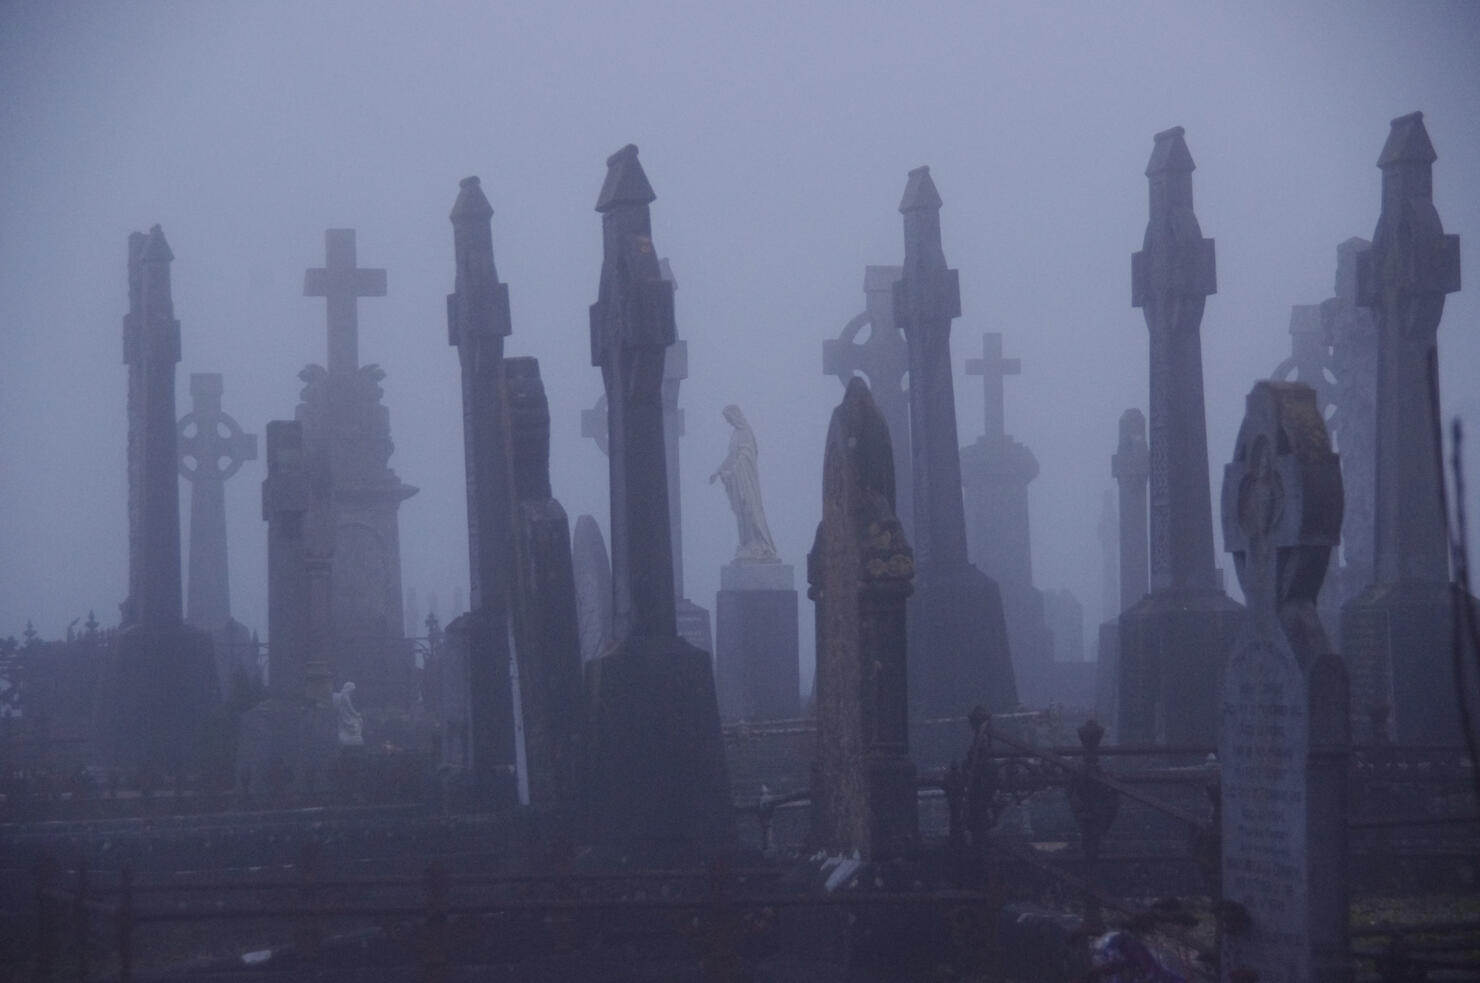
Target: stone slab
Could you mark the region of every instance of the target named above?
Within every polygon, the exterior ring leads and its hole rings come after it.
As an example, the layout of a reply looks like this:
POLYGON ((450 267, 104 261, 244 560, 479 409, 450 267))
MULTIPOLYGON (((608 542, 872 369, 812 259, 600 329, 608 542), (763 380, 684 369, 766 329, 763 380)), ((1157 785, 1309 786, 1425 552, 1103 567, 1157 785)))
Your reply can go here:
POLYGON ((720 590, 716 600, 717 626, 716 677, 721 717, 726 719, 765 720, 795 718, 800 711, 800 690, 798 615, 798 596, 796 590, 720 590))

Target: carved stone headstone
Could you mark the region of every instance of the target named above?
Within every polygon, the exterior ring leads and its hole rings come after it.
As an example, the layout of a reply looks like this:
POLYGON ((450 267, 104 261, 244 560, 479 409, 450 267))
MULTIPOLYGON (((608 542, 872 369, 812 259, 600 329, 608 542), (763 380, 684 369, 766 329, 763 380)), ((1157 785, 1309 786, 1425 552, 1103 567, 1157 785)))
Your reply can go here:
POLYGON ((914 570, 913 555, 895 511, 894 462, 889 430, 862 379, 853 379, 831 418, 824 457, 822 516, 808 560, 809 596, 816 605, 818 749, 813 772, 812 838, 818 846, 843 853, 857 851, 864 859, 885 859, 905 853, 918 839, 914 766, 909 757, 907 606, 914 570))
POLYGON ((1029 514, 1028 487, 1040 470, 1032 450, 1005 433, 1004 381, 1007 376, 1021 373, 1021 361, 1003 358, 1002 334, 991 332, 983 334, 983 356, 966 360, 966 373, 983 377, 984 429, 979 439, 959 451, 965 498, 968 554, 977 567, 996 581, 999 586, 1019 698, 1028 705, 1043 705, 1062 697, 1053 669, 1053 639, 1046 616, 1044 595, 1033 583, 1029 514))
POLYGON ((1459 742, 1461 733, 1454 693, 1448 537, 1444 513, 1437 361, 1437 333, 1446 295, 1460 289, 1459 238, 1445 233, 1433 201, 1432 170, 1436 155, 1419 112, 1395 119, 1378 163, 1382 171, 1382 206, 1371 248, 1358 255, 1358 303, 1373 310, 1377 327, 1376 476, 1373 584, 1342 608, 1342 645, 1352 676, 1352 716, 1364 722, 1378 708, 1389 707, 1397 742, 1427 744, 1459 742))
POLYGON ((525 357, 505 360, 515 515, 513 545, 513 630, 516 646, 529 805, 565 818, 572 816, 578 804, 583 711, 582 670, 569 525, 566 512, 552 494, 549 469, 550 412, 536 359, 525 357))
POLYGON ((1300 383, 1259 382, 1250 393, 1232 461, 1225 469, 1222 500, 1223 534, 1248 602, 1249 617, 1225 669, 1221 736, 1222 894, 1248 912, 1248 924, 1222 932, 1221 979, 1232 981, 1256 976, 1260 981, 1350 980, 1346 871, 1346 783, 1350 748, 1345 667, 1331 647, 1317 613, 1317 596, 1342 524, 1341 474, 1312 388, 1300 383))
POLYGON ((572 554, 579 629, 583 664, 603 653, 613 640, 611 567, 606 545, 599 526, 593 516, 583 514, 577 518, 573 533, 572 554))
POLYGON ((257 458, 257 437, 243 432, 238 422, 221 409, 222 376, 215 373, 191 374, 192 410, 178 421, 179 473, 192 484, 186 612, 187 622, 212 634, 218 673, 226 697, 239 678, 251 679, 257 677, 257 654, 247 629, 231 617, 224 482, 237 473, 243 463, 257 458))
POLYGON ((950 344, 951 321, 961 313, 958 272, 947 267, 941 243, 940 198, 926 166, 911 171, 899 209, 904 219, 905 256, 902 275, 894 287, 895 320, 908 341, 910 361, 910 419, 913 472, 914 544, 918 580, 910 614, 910 701, 917 723, 930 716, 963 716, 977 703, 996 711, 1017 705, 1017 693, 998 584, 968 562, 950 344))
POLYGON ((183 623, 175 369, 181 350, 180 322, 174 318, 170 272, 173 253, 157 224, 146 237, 135 232, 129 239, 130 312, 124 319, 124 362, 129 365, 130 595, 124 606, 124 620, 107 674, 103 735, 115 763, 171 774, 191 766, 201 727, 221 698, 210 635, 183 623))
MULTIPOLYGON (((1243 617, 1242 608, 1223 595, 1213 555, 1200 332, 1206 298, 1216 290, 1213 240, 1203 238, 1193 209, 1192 180, 1193 163, 1180 126, 1157 134, 1146 173, 1149 184, 1149 218, 1142 250, 1132 257, 1132 304, 1143 309, 1150 336, 1149 500, 1150 592, 1121 616, 1118 676, 1118 741, 1208 745, 1216 740, 1219 679, 1243 617)), ((1136 554, 1136 545, 1122 540, 1122 596, 1137 587, 1135 572, 1128 569, 1136 554)), ((1135 506, 1122 497, 1122 509, 1135 506)))
POLYGON ((475 795, 496 805, 509 805, 516 790, 508 780, 516 752, 512 684, 510 678, 510 580, 513 545, 513 510, 503 352, 504 338, 511 333, 508 287, 497 278, 491 235, 492 210, 476 176, 464 178, 449 218, 453 226, 456 270, 454 292, 447 297, 448 342, 457 348, 460 362, 472 609, 449 626, 448 653, 458 672, 443 679, 447 704, 457 715, 444 719, 443 751, 457 767, 468 767, 475 795))
POLYGON ((709 655, 677 636, 667 486, 662 389, 665 350, 675 339, 673 284, 662 276, 652 238, 649 205, 656 197, 637 159, 637 147, 629 145, 612 156, 597 204, 603 227, 603 260, 598 300, 590 309, 592 363, 600 367, 608 401, 612 568, 615 645, 586 667, 590 711, 587 837, 628 856, 670 861, 729 848, 735 829, 709 655))
POLYGON ((331 595, 326 658, 335 685, 353 679, 360 708, 409 707, 415 693, 413 652, 404 637, 398 514, 399 504, 418 490, 402 482, 388 465, 392 451, 388 408, 381 403, 383 369, 358 363, 357 299, 386 295, 385 270, 358 268, 354 229, 327 229, 325 267, 306 270, 304 296, 326 299, 328 347, 327 369, 312 364, 299 373, 305 384, 295 416, 301 423, 308 456, 321 460, 329 480, 329 496, 313 505, 328 514, 316 519, 334 530, 329 580, 331 595))
POLYGON ((893 442, 899 516, 907 535, 912 533, 913 514, 908 382, 910 369, 908 345, 895 319, 893 295, 894 285, 903 273, 903 267, 872 265, 864 268, 865 310, 846 323, 838 338, 823 341, 823 372, 837 377, 845 389, 853 377, 862 377, 870 387, 876 405, 886 422, 893 442))

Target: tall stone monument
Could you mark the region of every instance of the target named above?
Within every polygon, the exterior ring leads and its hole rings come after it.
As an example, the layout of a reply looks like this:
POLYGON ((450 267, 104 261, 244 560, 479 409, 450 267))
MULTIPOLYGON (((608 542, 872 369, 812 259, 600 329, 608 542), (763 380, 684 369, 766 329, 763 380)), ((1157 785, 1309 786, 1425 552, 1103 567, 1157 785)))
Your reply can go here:
POLYGON ((306 271, 304 295, 326 298, 328 346, 327 369, 311 364, 299 374, 305 383, 295 417, 301 422, 307 455, 321 459, 330 479, 329 496, 314 506, 326 510, 333 533, 330 622, 327 659, 335 683, 355 681, 356 701, 362 708, 409 707, 415 693, 413 655, 403 631, 398 514, 400 503, 417 491, 401 481, 387 464, 393 451, 387 410, 379 383, 385 374, 377 365, 359 365, 357 299, 386 295, 385 270, 358 268, 354 229, 331 229, 326 232, 326 266, 306 271))
POLYGON ((158 224, 146 236, 135 232, 129 239, 129 312, 124 319, 124 361, 129 367, 129 598, 123 603, 123 622, 107 673, 103 734, 114 763, 160 774, 178 772, 192 766, 204 724, 221 698, 210 635, 183 622, 175 372, 181 349, 180 323, 174 316, 170 268, 174 256, 158 224))
POLYGON ((590 315, 592 363, 601 367, 608 403, 612 570, 615 644, 586 667, 590 715, 587 837, 626 856, 669 862, 726 849, 734 842, 735 830, 710 657, 677 635, 667 484, 662 389, 665 350, 676 339, 672 283, 662 277, 652 238, 649 205, 656 197, 638 160, 636 146, 628 145, 610 157, 596 209, 603 217, 603 260, 598 297, 590 315))
POLYGON ((1362 723, 1390 707, 1395 739, 1402 743, 1457 743, 1461 738, 1452 667, 1452 604, 1440 434, 1437 335, 1446 295, 1460 288, 1459 237, 1445 234, 1433 201, 1432 170, 1436 155, 1419 112, 1395 119, 1377 165, 1382 169, 1382 206, 1371 248, 1358 255, 1357 301, 1374 312, 1377 327, 1376 474, 1373 584, 1342 608, 1342 646, 1352 677, 1352 713, 1362 723))
MULTIPOLYGON (((1216 740, 1219 679, 1244 615, 1241 607, 1223 595, 1214 563, 1200 333, 1206 297, 1216 291, 1214 243, 1202 237, 1193 208, 1192 181, 1193 162, 1180 126, 1157 134, 1148 168, 1150 214, 1142 250, 1132 257, 1132 303, 1142 309, 1150 334, 1150 438, 1148 450, 1149 492, 1150 592, 1120 617, 1118 737, 1119 741, 1209 745, 1216 740)), ((1122 540, 1122 592, 1134 588, 1134 577, 1126 576, 1127 544, 1122 540)))
POLYGON ((968 561, 950 346, 951 321, 960 314, 958 272, 947 267, 941 244, 940 199, 926 166, 911 171, 899 209, 904 218, 905 258, 901 277, 894 286, 895 321, 903 331, 909 347, 911 453, 913 458, 914 551, 918 576, 910 613, 910 701, 917 725, 927 717, 962 717, 977 703, 996 711, 1016 706, 1018 699, 998 584, 968 561))
POLYGON ((838 338, 823 340, 823 373, 836 376, 845 389, 853 377, 862 377, 870 387, 876 406, 886 421, 893 444, 899 517, 908 535, 912 535, 913 515, 909 380, 910 365, 908 344, 895 319, 894 286, 904 272, 900 266, 869 265, 864 268, 865 310, 847 322, 838 338))
POLYGON ((889 859, 905 852, 919 839, 914 766, 909 756, 907 606, 914 570, 913 555, 895 511, 894 461, 888 427, 862 378, 849 381, 842 403, 834 410, 829 427, 823 469, 822 516, 808 560, 809 596, 816 606, 818 751, 812 778, 812 839, 817 846, 844 854, 856 851, 865 859, 889 859))
POLYGON ((191 374, 192 410, 178 421, 179 473, 192 484, 186 621, 212 635, 218 674, 226 697, 239 680, 255 679, 258 675, 256 646, 252 642, 250 632, 231 616, 224 482, 237 473, 243 463, 257 458, 257 437, 243 432, 236 420, 222 410, 221 399, 224 389, 221 374, 212 373, 191 374))
POLYGON ((613 640, 611 565, 604 538, 594 517, 583 514, 577 518, 572 537, 572 554, 583 665, 603 653, 613 640))
POLYGON ((984 429, 979 439, 959 451, 965 496, 967 546, 971 560, 999 585, 1019 697, 1027 705, 1043 705, 1062 697, 1053 671, 1054 643, 1046 615, 1044 594, 1033 584, 1029 515, 1028 486, 1040 470, 1032 450, 1005 433, 1005 377, 1021 373, 1021 360, 1004 358, 1001 333, 989 332, 983 335, 983 357, 966 360, 966 373, 983 377, 984 429))
POLYGON ((757 441, 740 407, 729 405, 722 413, 733 429, 726 456, 708 480, 722 481, 737 521, 738 544, 732 561, 721 568, 721 588, 716 597, 717 626, 716 677, 721 715, 731 719, 785 719, 799 714, 798 602, 791 565, 781 562, 766 520, 760 485, 757 441))
POLYGON ((1347 779, 1350 752, 1347 677, 1341 657, 1333 652, 1317 613, 1317 600, 1331 552, 1339 540, 1342 512, 1341 476, 1313 389, 1301 383, 1258 382, 1250 394, 1232 462, 1225 468, 1222 499, 1223 533, 1248 602, 1249 617, 1224 670, 1221 738, 1222 896, 1248 913, 1247 925, 1223 929, 1221 979, 1335 983, 1351 979, 1346 879, 1347 779))
MULTIPOLYGON (((686 597, 683 556, 680 439, 685 433, 685 415, 678 402, 681 383, 688 377, 688 353, 686 340, 678 338, 665 352, 662 391, 664 414, 664 442, 667 468, 672 552, 676 600, 676 615, 680 637, 706 652, 714 653, 710 612, 686 597)), ((608 454, 607 397, 603 394, 592 408, 581 411, 582 435, 593 439, 604 454, 608 454)), ((672 284, 676 294, 678 286, 668 259, 662 258, 659 265, 663 278, 672 284)))
POLYGON ((1334 296, 1320 304, 1321 317, 1330 346, 1330 367, 1335 376, 1334 412, 1329 416, 1329 427, 1340 456, 1345 490, 1345 504, 1337 601, 1345 603, 1375 581, 1374 565, 1377 365, 1378 361, 1377 326, 1371 309, 1358 305, 1357 284, 1358 257, 1372 245, 1366 240, 1355 236, 1338 245, 1334 296))
POLYGON ((1097 712, 1110 723, 1107 730, 1112 741, 1117 739, 1119 715, 1120 617, 1147 596, 1149 584, 1147 489, 1150 471, 1145 416, 1138 408, 1129 408, 1122 413, 1118 426, 1118 445, 1111 461, 1111 472, 1117 483, 1119 508, 1118 521, 1118 605, 1115 615, 1100 627, 1096 696, 1097 712))
POLYGON ((536 359, 524 357, 504 361, 514 505, 512 567, 512 623, 518 670, 518 684, 529 804, 566 822, 578 810, 584 713, 581 657, 569 522, 563 506, 553 497, 549 472, 550 410, 536 359))
POLYGON ((453 226, 456 270, 454 291, 447 299, 449 343, 458 348, 461 376, 471 598, 471 611, 458 615, 448 628, 449 676, 445 683, 455 691, 445 695, 444 750, 452 764, 468 769, 475 797, 495 805, 511 805, 515 791, 512 777, 516 754, 511 666, 510 575, 513 569, 513 494, 505 385, 504 338, 512 332, 507 285, 498 280, 491 238, 491 207, 476 177, 464 178, 449 218, 453 226))

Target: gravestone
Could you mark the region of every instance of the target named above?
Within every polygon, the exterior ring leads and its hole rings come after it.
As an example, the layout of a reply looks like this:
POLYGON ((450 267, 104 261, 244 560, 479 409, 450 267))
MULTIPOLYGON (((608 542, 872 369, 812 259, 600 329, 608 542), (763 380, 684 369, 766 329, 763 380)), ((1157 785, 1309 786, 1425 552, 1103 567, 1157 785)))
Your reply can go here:
POLYGON ((267 475, 262 484, 262 514, 268 529, 268 697, 240 717, 237 762, 240 792, 263 791, 272 775, 280 776, 282 794, 296 798, 325 774, 337 748, 337 721, 326 685, 327 665, 316 646, 328 624, 320 624, 317 640, 312 629, 313 601, 327 603, 327 562, 321 558, 326 530, 311 527, 313 498, 327 489, 316 489, 299 421, 271 421, 266 428, 267 475))
POLYGON ((1149 450, 1146 440, 1145 416, 1138 408, 1130 408, 1122 412, 1118 425, 1118 444, 1111 460, 1111 472, 1117 484, 1119 505, 1117 554, 1119 559, 1118 581, 1119 587, 1118 607, 1112 617, 1100 627, 1096 699, 1096 707, 1101 719, 1110 721, 1107 731, 1112 741, 1117 740, 1118 728, 1120 645, 1120 617, 1143 599, 1149 591, 1148 524, 1147 493, 1149 474, 1149 450))
POLYGON ((823 374, 834 375, 845 389, 853 377, 862 377, 870 387, 877 407, 886 421, 893 443, 899 516, 907 535, 912 535, 913 515, 908 383, 910 367, 908 344, 895 320, 894 285, 903 273, 902 266, 865 266, 864 288, 866 309, 846 323, 838 338, 823 340, 823 374))
POLYGON ((536 359, 525 357, 505 360, 514 505, 512 624, 518 663, 518 682, 529 805, 567 821, 577 810, 583 711, 582 669, 569 524, 564 507, 553 497, 549 473, 550 411, 536 359))
POLYGON ((1119 518, 1115 491, 1106 490, 1102 495, 1101 513, 1096 528, 1101 550, 1102 569, 1101 574, 1101 622, 1109 621, 1121 611, 1119 577, 1119 518))
POLYGON ((611 566, 606 546, 599 526, 593 516, 583 514, 577 518, 573 533, 572 554, 580 639, 583 664, 600 655, 613 642, 611 566))
MULTIPOLYGON (((1208 746, 1216 742, 1218 689, 1226 659, 1243 619, 1243 609, 1224 595, 1214 563, 1200 332, 1206 297, 1216 291, 1214 243, 1203 238, 1193 209, 1192 180, 1193 163, 1180 126, 1157 134, 1146 173, 1149 185, 1149 218, 1142 250, 1132 257, 1132 304, 1142 309, 1150 335, 1150 437, 1147 453, 1149 492, 1150 591, 1120 617, 1116 739, 1124 742, 1208 746)), ((1122 596, 1136 589, 1135 558, 1139 545, 1122 540, 1122 596)), ((1122 515, 1135 506, 1123 492, 1122 515)))
POLYGON ((508 287, 498 279, 491 238, 491 207, 476 176, 463 179, 450 216, 454 232, 455 286, 447 301, 449 343, 458 349, 461 377, 468 528, 471 610, 458 616, 448 628, 449 663, 444 678, 444 699, 453 717, 444 717, 443 752, 456 754, 451 763, 467 769, 474 796, 497 806, 511 806, 516 788, 508 781, 515 758, 515 729, 510 646, 510 581, 513 546, 513 508, 503 341, 511 332, 508 287), (465 693, 447 692, 463 686, 465 693))
POLYGON ((104 744, 116 765, 164 774, 191 768, 206 722, 220 702, 220 688, 210 635, 183 622, 175 372, 181 350, 180 322, 174 316, 170 268, 174 256, 158 224, 147 236, 135 232, 129 239, 129 312, 124 319, 124 361, 129 367, 129 449, 130 595, 123 605, 124 619, 105 673, 104 744))
POLYGON ((386 271, 358 267, 354 229, 327 229, 325 267, 306 270, 304 296, 326 298, 327 368, 311 364, 299 374, 305 384, 295 416, 302 424, 307 456, 320 459, 329 479, 329 494, 312 505, 327 514, 318 520, 333 530, 333 544, 329 579, 331 595, 326 656, 335 686, 352 679, 360 708, 372 711, 382 708, 409 709, 415 693, 414 660, 411 644, 404 638, 398 516, 399 504, 418 490, 402 482, 388 465, 392 450, 388 408, 382 404, 384 371, 376 365, 358 364, 358 298, 386 295, 386 271))
POLYGON ((799 685, 798 603, 791 566, 781 562, 766 520, 759 477, 757 440, 739 406, 729 405, 722 413, 733 429, 727 455, 709 479, 711 483, 721 479, 737 521, 738 544, 732 561, 721 568, 721 588, 716 597, 717 626, 716 679, 721 716, 728 719, 782 719, 794 717, 799 713, 799 685))
POLYGON ((1338 981, 1351 979, 1346 879, 1347 778, 1350 750, 1346 670, 1332 649, 1317 613, 1317 599, 1332 550, 1339 541, 1342 512, 1341 476, 1313 389, 1301 383, 1258 382, 1249 395, 1232 462, 1225 468, 1222 499, 1223 534, 1248 602, 1248 618, 1225 668, 1219 753, 1221 765, 1222 897, 1247 911, 1248 924, 1222 931, 1222 980, 1338 981))
POLYGON ((909 755, 907 607, 914 570, 913 555, 895 511, 894 459, 888 427, 863 379, 852 379, 830 421, 823 467, 822 516, 808 560, 809 595, 816 607, 817 665, 815 687, 818 727, 817 757, 812 776, 812 840, 816 846, 845 855, 855 851, 864 859, 888 859, 908 852, 919 840, 914 767, 909 755))
POLYGON ((1016 706, 1018 699, 998 584, 968 562, 950 344, 951 321, 960 314, 958 274, 947 266, 941 245, 939 213, 942 202, 926 166, 911 171, 899 209, 904 218, 905 256, 902 274, 894 287, 895 323, 901 327, 909 346, 911 452, 913 469, 914 544, 917 578, 910 614, 911 650, 909 689, 912 716, 918 728, 929 717, 962 717, 977 703, 996 711, 1016 706))
POLYGON ((997 582, 1000 591, 1019 698, 1026 705, 1043 705, 1060 697, 1054 672, 1054 643, 1045 612, 1045 597, 1033 584, 1029 517, 1028 486, 1040 470, 1033 452, 1005 432, 1004 378, 1021 373, 1021 361, 1003 358, 1002 334, 990 332, 983 334, 983 356, 966 360, 966 373, 983 377, 984 429, 979 439, 959 451, 964 490, 968 555, 979 569, 997 582))
MULTIPOLYGON (((685 433, 684 411, 678 404, 680 385, 688 376, 687 341, 679 337, 665 352, 662 391, 664 414, 664 440, 667 469, 672 553, 676 599, 676 615, 680 637, 706 652, 714 653, 710 612, 687 598, 685 589, 682 538, 680 439, 685 433)), ((608 454, 607 398, 604 393, 594 406, 581 412, 581 435, 593 439, 604 454, 608 454)), ((673 284, 676 294, 677 286, 668 258, 660 259, 660 270, 664 279, 673 284)))
POLYGON ((1334 409, 1328 425, 1341 459, 1346 501, 1342 534, 1342 563, 1335 593, 1329 587, 1325 593, 1343 604, 1374 582, 1374 566, 1377 362, 1378 358, 1377 329, 1372 310, 1357 304, 1357 268, 1359 255, 1372 246, 1365 238, 1353 237, 1338 245, 1334 296, 1320 304, 1323 325, 1330 344, 1330 364, 1335 377, 1334 409))
POLYGON ((1376 473, 1373 583, 1342 608, 1342 646, 1351 673, 1353 719, 1365 722, 1383 707, 1390 708, 1395 740, 1407 744, 1450 744, 1462 740, 1453 670, 1452 605, 1439 417, 1437 333, 1446 295, 1460 289, 1459 238, 1445 233, 1433 203, 1432 170, 1436 155, 1419 112, 1395 119, 1378 163, 1382 171, 1382 206, 1371 248, 1358 255, 1357 302, 1373 311, 1377 328, 1376 473))
POLYGON ((224 387, 220 373, 191 374, 192 409, 178 423, 179 466, 181 475, 192 484, 186 612, 186 621, 212 635, 219 678, 226 698, 240 679, 249 680, 258 678, 257 653, 248 630, 231 616, 224 489, 226 480, 235 475, 243 463, 257 458, 257 436, 244 433, 238 423, 220 407, 224 387))
POLYGON ((677 635, 667 486, 662 385, 665 351, 676 338, 672 283, 662 277, 653 243, 649 205, 656 198, 637 158, 637 147, 629 145, 607 159, 607 175, 595 209, 602 214, 603 260, 598 299, 590 311, 592 364, 600 366, 608 402, 614 645, 587 666, 586 682, 590 710, 587 838, 606 849, 650 862, 673 862, 731 848, 736 834, 709 654, 677 635))

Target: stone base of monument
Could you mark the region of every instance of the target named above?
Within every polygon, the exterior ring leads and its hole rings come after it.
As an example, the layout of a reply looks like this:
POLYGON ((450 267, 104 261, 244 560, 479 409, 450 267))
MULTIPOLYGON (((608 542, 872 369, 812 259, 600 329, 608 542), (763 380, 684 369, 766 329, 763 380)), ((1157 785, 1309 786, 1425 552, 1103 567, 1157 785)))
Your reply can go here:
MULTIPOLYGON (((1352 733, 1357 744, 1384 738, 1406 745, 1462 745, 1463 735, 1455 693, 1452 585, 1441 582, 1403 582, 1396 584, 1372 585, 1343 606, 1341 614, 1341 650, 1350 675, 1352 733), (1387 735, 1374 734, 1374 727, 1384 718, 1389 721, 1387 735)), ((1472 693, 1479 684, 1472 674, 1466 683, 1472 693)), ((1467 668, 1475 665, 1473 653, 1463 660, 1467 668)))
POLYGON ((911 729, 927 720, 944 717, 964 719, 978 703, 991 712, 1010 710, 1019 704, 998 583, 970 564, 951 569, 919 572, 908 608, 908 682, 911 729))
POLYGON ((711 654, 715 652, 712 630, 710 612, 687 598, 679 598, 676 602, 675 608, 678 636, 691 645, 711 654))
POLYGON ((197 768, 208 721, 222 700, 210 634, 184 624, 165 628, 134 625, 120 630, 101 692, 106 700, 103 711, 104 754, 114 766, 127 769, 148 769, 162 776, 197 768))
POLYGON ((737 836, 709 654, 676 637, 633 637, 618 642, 608 653, 586 665, 586 687, 590 714, 587 765, 585 839, 600 851, 632 863, 661 864, 693 863, 734 848, 737 836))
POLYGON ((1019 702, 1025 706, 1041 706, 1064 700, 1055 683, 1053 637, 1045 620, 1043 593, 1027 583, 998 582, 1019 702))
POLYGON ((716 597, 717 628, 715 670, 720 712, 723 719, 770 720, 793 718, 800 713, 798 607, 793 567, 787 564, 735 562, 721 569, 721 588, 716 597))
POLYGON ((1220 591, 1164 591, 1153 592, 1122 614, 1119 621, 1119 650, 1117 740, 1122 743, 1210 747, 1217 745, 1221 682, 1225 665, 1247 617, 1245 609, 1220 591))
POLYGON ((239 724, 237 751, 237 789, 244 797, 272 803, 312 799, 323 794, 326 788, 331 764, 339 750, 337 713, 330 704, 305 698, 293 700, 270 697, 242 714, 239 724))

